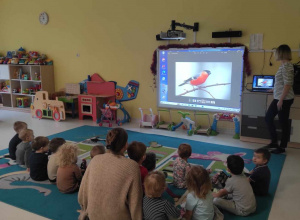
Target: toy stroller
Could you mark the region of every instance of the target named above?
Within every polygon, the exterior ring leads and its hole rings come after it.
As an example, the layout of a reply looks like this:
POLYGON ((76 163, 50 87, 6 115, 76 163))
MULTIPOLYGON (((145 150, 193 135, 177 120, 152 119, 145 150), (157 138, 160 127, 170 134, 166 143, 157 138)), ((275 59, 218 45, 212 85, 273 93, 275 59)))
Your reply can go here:
POLYGON ((115 115, 110 108, 111 107, 106 107, 103 109, 101 109, 101 118, 99 124, 99 126, 102 126, 104 122, 108 123, 110 128, 111 126, 112 128, 112 121, 115 120, 115 115))
MULTIPOLYGON (((99 126, 102 126, 103 124, 103 122, 107 122, 109 125, 109 127, 112 127, 112 121, 114 121, 115 119, 117 124, 120 125, 118 119, 117 121, 116 118, 116 112, 119 108, 120 110, 120 104, 116 104, 116 103, 109 102, 108 104, 104 104, 104 109, 102 108, 100 108, 102 114, 100 119, 99 126)), ((97 122, 98 124, 98 121, 97 122)))

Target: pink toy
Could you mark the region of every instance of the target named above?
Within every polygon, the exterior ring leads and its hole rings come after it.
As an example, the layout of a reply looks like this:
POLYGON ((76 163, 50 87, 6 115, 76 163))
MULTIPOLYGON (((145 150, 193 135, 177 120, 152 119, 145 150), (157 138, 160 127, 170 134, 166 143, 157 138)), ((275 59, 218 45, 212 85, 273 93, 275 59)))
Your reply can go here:
POLYGON ((113 99, 115 98, 111 96, 101 95, 78 95, 78 99, 79 115, 79 119, 82 120, 83 120, 83 116, 91 116, 93 119, 93 121, 97 121, 101 116, 101 110, 96 106, 103 106, 103 104, 112 98, 113 99))
POLYGON ((151 108, 147 109, 138 108, 141 113, 140 127, 150 126, 150 127, 154 128, 158 122, 158 115, 154 115, 151 108), (148 111, 151 113, 149 114, 144 114, 143 111, 148 111))
POLYGON ((106 82, 99 76, 100 75, 96 73, 91 76, 91 81, 87 81, 87 90, 88 94, 86 95, 79 95, 78 97, 79 119, 83 121, 83 116, 91 116, 93 119, 93 121, 99 121, 101 116, 101 112, 100 108, 97 108, 97 106, 103 106, 103 104, 107 103, 110 101, 115 101, 115 84, 112 82, 106 82))
POLYGON ((118 121, 116 119, 116 115, 115 111, 119 109, 120 108, 120 104, 113 105, 107 104, 103 110, 101 107, 101 114, 102 112, 101 118, 99 124, 99 126, 102 126, 104 122, 108 123, 110 128, 111 126, 112 128, 112 121, 116 120, 117 125, 118 123, 118 121))
MULTIPOLYGON (((221 152, 215 151, 211 151, 213 152, 207 152, 207 155, 201 154, 192 153, 191 157, 188 159, 195 159, 210 160, 226 162, 227 161, 227 157, 231 155, 232 154, 226 154, 221 152)), ((241 153, 236 153, 233 155, 237 155, 241 157, 242 157, 246 155, 246 153, 239 152, 241 153)), ((251 160, 249 159, 244 159, 244 162, 247 163, 251 163, 251 160)), ((178 157, 178 155, 177 153, 172 156, 174 157, 178 157)))

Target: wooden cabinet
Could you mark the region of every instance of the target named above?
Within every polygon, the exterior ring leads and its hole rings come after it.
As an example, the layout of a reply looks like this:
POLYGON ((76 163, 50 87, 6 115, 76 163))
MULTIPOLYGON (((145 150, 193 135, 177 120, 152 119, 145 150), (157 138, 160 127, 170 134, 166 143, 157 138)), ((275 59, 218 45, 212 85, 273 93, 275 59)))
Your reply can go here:
POLYGON ((35 94, 35 90, 38 89, 52 93, 55 91, 54 82, 54 73, 52 65, 0 65, 0 83, 1 87, 0 96, 0 106, 5 107, 15 108, 17 109, 29 107, 34 98, 35 94), (20 100, 26 100, 29 104, 24 106, 20 105, 20 100), (3 86, 5 89, 1 90, 3 86))
MULTIPOLYGON (((266 144, 270 143, 270 136, 265 120, 265 115, 267 110, 269 106, 273 100, 273 94, 248 92, 243 92, 242 98, 241 125, 241 135, 240 137, 241 141, 245 141, 266 144)), ((295 97, 294 102, 291 108, 290 113, 291 132, 290 141, 288 146, 300 146, 299 131, 300 133, 300 97, 299 95, 295 97)), ((278 139, 280 140, 282 132, 280 124, 277 115, 274 122, 275 123, 278 139)))

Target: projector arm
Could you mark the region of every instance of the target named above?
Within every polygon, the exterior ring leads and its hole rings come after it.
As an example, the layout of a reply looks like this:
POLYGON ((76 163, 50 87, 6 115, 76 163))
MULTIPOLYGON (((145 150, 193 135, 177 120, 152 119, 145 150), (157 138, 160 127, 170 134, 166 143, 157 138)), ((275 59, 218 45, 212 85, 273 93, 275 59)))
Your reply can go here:
POLYGON ((197 22, 194 23, 194 26, 188 25, 184 24, 186 23, 182 23, 182 24, 177 22, 174 20, 172 20, 171 26, 171 30, 176 30, 176 26, 182 27, 187 29, 190 30, 192 29, 194 33, 195 32, 199 31, 199 23, 197 22))
POLYGON ((182 40, 186 38, 186 34, 181 30, 176 30, 176 26, 179 26, 189 30, 193 30, 194 34, 194 40, 196 43, 196 32, 200 31, 199 30, 199 24, 198 22, 194 23, 194 26, 188 25, 187 25, 184 23, 179 23, 174 20, 172 20, 171 25, 171 30, 169 30, 165 33, 166 32, 161 32, 161 34, 157 34, 156 36, 156 40, 182 40))

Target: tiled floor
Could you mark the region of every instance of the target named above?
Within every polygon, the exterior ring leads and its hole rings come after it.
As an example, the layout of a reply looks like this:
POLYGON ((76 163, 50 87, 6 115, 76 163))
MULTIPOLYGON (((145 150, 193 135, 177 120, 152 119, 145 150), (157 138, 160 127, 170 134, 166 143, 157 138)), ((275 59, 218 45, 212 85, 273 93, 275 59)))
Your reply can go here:
MULTIPOLYGON (((287 151, 287 156, 281 176, 269 218, 271 220, 293 220, 300 219, 300 210, 299 206, 300 200, 300 168, 300 149, 293 149, 289 148, 287 151)), ((43 119, 45 120, 32 119, 30 114, 21 112, 0 110, 0 150, 8 147, 9 141, 14 134, 14 131, 12 127, 13 123, 18 120, 24 121, 28 124, 29 128, 33 129, 35 136, 47 136, 73 128, 84 125, 97 125, 90 118, 82 121, 75 119, 68 118, 66 121, 58 122, 51 120, 43 119)), ((230 146, 254 149, 263 145, 258 144, 248 143, 233 139, 232 135, 224 134, 220 134, 217 136, 204 136, 196 135, 188 137, 185 132, 179 130, 175 132, 144 128, 139 128, 138 124, 131 122, 132 123, 123 125, 123 128, 130 130, 176 137, 185 138, 206 142, 220 144, 225 144, 230 146)), ((28 220, 47 219, 0 202, 0 219, 15 220, 19 219, 28 220)))

